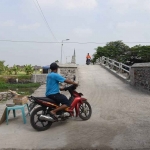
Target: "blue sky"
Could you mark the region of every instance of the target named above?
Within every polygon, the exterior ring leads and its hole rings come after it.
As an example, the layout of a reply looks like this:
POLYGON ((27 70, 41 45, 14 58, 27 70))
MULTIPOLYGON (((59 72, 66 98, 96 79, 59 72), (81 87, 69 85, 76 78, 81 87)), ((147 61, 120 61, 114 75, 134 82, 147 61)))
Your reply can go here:
MULTIPOLYGON (((56 38, 54 38, 43 20, 39 10, 37 9, 36 0, 0 0, 0 40, 8 40, 31 41, 60 42, 66 39, 70 39, 69 43, 70 42, 95 42, 104 43, 117 40, 123 40, 123 42, 149 42, 150 32, 149 33, 150 25, 149 27, 150 13, 150 1, 148 0, 105 0, 38 0, 41 7, 49 25, 52 31, 56 38)), ((26 64, 39 65, 47 65, 56 60, 60 60, 61 43, 54 44, 20 43, 0 42, 0 60, 5 60, 5 64, 12 66, 14 64, 18 64, 22 65, 26 64)), ((85 57, 87 53, 93 54, 95 51, 94 49, 98 46, 104 46, 99 44, 76 44, 64 43, 63 48, 63 63, 67 62, 66 61, 66 56, 68 61, 70 61, 74 48, 76 49, 77 64, 85 64, 85 57)), ((130 44, 126 44, 130 46, 136 45, 136 43, 130 44)))

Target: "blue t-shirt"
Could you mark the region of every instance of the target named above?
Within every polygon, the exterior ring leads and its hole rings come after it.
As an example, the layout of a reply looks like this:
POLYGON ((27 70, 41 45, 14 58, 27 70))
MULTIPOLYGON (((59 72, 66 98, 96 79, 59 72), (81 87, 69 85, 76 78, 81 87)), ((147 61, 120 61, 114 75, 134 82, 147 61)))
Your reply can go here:
POLYGON ((57 73, 52 72, 47 75, 46 92, 46 96, 48 96, 54 94, 59 93, 59 82, 64 82, 66 79, 57 73))

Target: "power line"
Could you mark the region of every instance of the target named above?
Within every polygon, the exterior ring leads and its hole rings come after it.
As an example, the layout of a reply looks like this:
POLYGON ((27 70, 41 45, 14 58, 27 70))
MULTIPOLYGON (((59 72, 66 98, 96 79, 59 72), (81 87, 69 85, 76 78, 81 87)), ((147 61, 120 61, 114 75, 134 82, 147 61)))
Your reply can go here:
MULTIPOLYGON (((63 42, 54 42, 40 41, 29 41, 15 40, 0 40, 0 42, 7 42, 22 43, 38 43, 41 44, 39 43, 43 44, 41 43, 45 44, 43 43, 48 44, 60 44, 63 42)), ((62 43, 69 44, 105 44, 109 42, 64 42, 62 43)), ((146 44, 150 43, 150 42, 123 42, 126 43, 132 43, 134 44, 145 43, 145 44, 148 43, 146 44)))
MULTIPOLYGON (((47 21, 41 8, 39 3, 38 2, 38 0, 36 0, 37 4, 37 5, 34 3, 36 6, 36 7, 38 10, 40 9, 41 14, 43 18, 43 19, 45 22, 53 37, 56 41, 58 41, 55 36, 50 27, 47 21), (39 9, 37 7, 38 4, 39 9)), ((33 1, 34 1, 35 0, 33 0, 33 1)))
MULTIPOLYGON (((21 43, 41 43, 54 44, 61 44, 62 42, 53 42, 39 41, 28 41, 14 40, 0 40, 0 42, 8 42, 21 43)), ((66 43, 71 44, 91 44, 89 43, 94 44, 105 44, 108 42, 103 43, 89 42, 64 42, 62 43, 68 44, 66 43)))
POLYGON ((20 41, 16 40, 0 40, 0 42, 8 42, 21 43, 62 43, 60 42, 44 42, 40 41, 42 42, 38 41, 22 41, 18 40, 20 41))
POLYGON ((34 0, 31 2, 33 2, 41 16, 42 17, 43 17, 40 10, 39 11, 39 7, 38 7, 36 2, 34 0))

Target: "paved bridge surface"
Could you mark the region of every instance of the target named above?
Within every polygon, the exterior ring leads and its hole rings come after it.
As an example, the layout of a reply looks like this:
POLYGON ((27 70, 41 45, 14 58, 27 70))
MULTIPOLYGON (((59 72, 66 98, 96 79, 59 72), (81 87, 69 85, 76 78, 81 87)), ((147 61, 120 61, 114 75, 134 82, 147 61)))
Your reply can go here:
MULTIPOLYGON (((81 121, 78 119, 71 119, 67 121, 53 124, 49 130, 42 132, 38 132, 33 129, 30 125, 28 116, 27 125, 23 125, 21 116, 14 121, 14 119, 10 119, 8 126, 3 123, 0 127, 0 148, 37 149, 91 149, 112 150, 110 149, 125 150, 133 149, 136 150, 150 150, 150 98, 147 94, 140 92, 133 88, 129 85, 124 83, 120 80, 114 76, 98 65, 90 66, 79 66, 78 71, 80 85, 77 90, 82 92, 88 100, 92 106, 93 111, 91 119, 87 121, 81 121)), ((34 93, 38 96, 42 96, 46 90, 44 85, 34 93)))

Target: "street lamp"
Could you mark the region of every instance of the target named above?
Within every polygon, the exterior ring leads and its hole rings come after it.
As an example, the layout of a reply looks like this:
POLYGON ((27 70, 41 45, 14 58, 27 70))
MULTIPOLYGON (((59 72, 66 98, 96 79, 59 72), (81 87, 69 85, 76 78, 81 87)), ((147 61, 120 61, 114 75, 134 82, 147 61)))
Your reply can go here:
POLYGON ((62 40, 61 49, 61 61, 60 61, 62 64, 62 51, 63 45, 63 41, 67 41, 71 39, 65 39, 67 40, 62 40))

